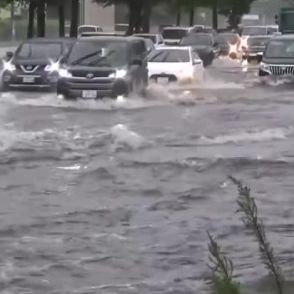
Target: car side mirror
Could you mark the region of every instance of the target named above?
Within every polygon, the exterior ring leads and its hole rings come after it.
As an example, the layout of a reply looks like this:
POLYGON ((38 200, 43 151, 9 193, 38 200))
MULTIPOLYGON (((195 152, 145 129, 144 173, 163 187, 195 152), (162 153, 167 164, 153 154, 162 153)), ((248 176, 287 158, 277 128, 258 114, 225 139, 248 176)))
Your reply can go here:
POLYGON ((139 59, 134 59, 131 63, 131 65, 142 66, 142 61, 139 59))
POLYGON ((202 61, 199 59, 194 59, 192 62, 193 65, 197 65, 201 64, 202 61))
POLYGON ((6 53, 6 58, 9 60, 13 57, 14 53, 10 51, 9 51, 7 52, 6 53))

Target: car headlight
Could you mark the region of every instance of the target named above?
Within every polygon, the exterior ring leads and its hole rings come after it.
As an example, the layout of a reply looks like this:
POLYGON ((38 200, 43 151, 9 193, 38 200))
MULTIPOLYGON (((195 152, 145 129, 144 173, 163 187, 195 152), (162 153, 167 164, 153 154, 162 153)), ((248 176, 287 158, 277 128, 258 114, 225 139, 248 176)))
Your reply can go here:
POLYGON ((263 72, 271 73, 270 68, 270 66, 269 65, 264 63, 265 62, 261 62, 260 65, 260 70, 265 71, 263 72))
POLYGON ((46 66, 44 70, 50 72, 55 72, 59 71, 59 63, 57 62, 52 62, 46 66))
POLYGON ((64 78, 68 78, 72 77, 72 74, 70 72, 69 73, 67 69, 62 68, 58 70, 58 73, 60 77, 64 78))
POLYGON ((3 61, 3 67, 4 71, 7 70, 5 71, 13 72, 16 68, 16 66, 9 61, 10 62, 3 61))
POLYGON ((116 72, 110 74, 109 77, 112 78, 122 78, 126 76, 127 72, 125 69, 118 69, 120 70, 116 70, 116 72))

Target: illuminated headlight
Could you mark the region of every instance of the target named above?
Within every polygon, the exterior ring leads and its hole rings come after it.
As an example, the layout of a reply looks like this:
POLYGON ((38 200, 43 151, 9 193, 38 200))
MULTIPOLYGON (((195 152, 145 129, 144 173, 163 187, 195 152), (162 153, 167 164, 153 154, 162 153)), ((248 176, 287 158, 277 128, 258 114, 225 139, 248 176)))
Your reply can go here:
POLYGON ((119 69, 121 70, 117 70, 116 72, 110 74, 109 77, 112 78, 122 78, 126 76, 127 72, 125 69, 119 69))
POLYGON ((5 70, 11 72, 12 72, 16 69, 15 65, 10 62, 3 61, 3 68, 5 72, 5 70))
POLYGON ((268 73, 271 74, 270 67, 269 65, 264 63, 265 62, 261 62, 260 65, 260 70, 268 73))
POLYGON ((48 72, 58 72, 59 70, 59 63, 57 62, 53 62, 49 64, 45 67, 45 68, 44 70, 48 72))
POLYGON ((59 69, 58 72, 59 76, 63 78, 68 78, 72 77, 72 74, 67 71, 69 70, 65 69, 59 69))

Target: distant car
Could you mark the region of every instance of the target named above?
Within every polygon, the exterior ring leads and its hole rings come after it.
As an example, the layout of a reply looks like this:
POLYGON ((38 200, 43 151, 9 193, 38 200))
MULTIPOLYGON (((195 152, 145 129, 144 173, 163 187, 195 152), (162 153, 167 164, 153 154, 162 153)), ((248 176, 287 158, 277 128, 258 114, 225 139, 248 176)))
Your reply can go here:
POLYGON ((49 39, 37 38, 28 40, 19 45, 15 52, 16 53, 7 52, 7 57, 4 63, 2 80, 3 84, 2 86, 4 91, 16 89, 19 90, 28 89, 55 89, 58 78, 59 62, 60 59, 69 52, 75 41, 75 39, 69 39, 65 38, 61 39, 49 39))
POLYGON ((220 50, 220 55, 227 56, 234 54, 235 54, 237 58, 239 54, 240 56, 241 47, 240 49, 241 40, 238 34, 236 33, 227 32, 223 32, 218 34, 215 39, 219 46, 220 50))
POLYGON ((173 46, 171 47, 160 47, 156 49, 149 55, 148 59, 149 79, 157 83, 166 84, 172 82, 185 83, 202 82, 204 73, 203 62, 199 57, 196 52, 193 51, 191 47, 181 47, 173 46))
POLYGON ((162 33, 162 34, 164 40, 164 44, 167 45, 175 45, 179 44, 182 38, 188 35, 191 29, 190 27, 183 27, 169 26, 171 27, 167 27, 163 28, 162 33))
POLYGON ((84 32, 79 35, 79 38, 96 37, 102 36, 100 37, 110 36, 115 37, 113 36, 118 36, 120 37, 125 35, 124 33, 112 32, 84 32))
POLYGON ((271 35, 278 33, 279 29, 277 25, 266 25, 264 26, 261 25, 257 26, 243 26, 240 33, 241 35, 241 46, 245 48, 247 47, 247 42, 248 38, 252 36, 271 35))
POLYGON ((94 25, 82 25, 78 27, 78 33, 79 35, 86 32, 102 32, 103 30, 100 26, 94 25))
POLYGON ((265 35, 267 36, 252 36, 248 38, 247 42, 247 46, 243 51, 243 59, 248 59, 246 60, 250 63, 252 61, 261 62, 263 54, 269 41, 270 41, 271 37, 270 35, 265 35))
POLYGON ((86 99, 94 99, 107 97, 115 99, 119 96, 128 96, 131 92, 139 93, 143 93, 147 87, 148 81, 147 54, 146 44, 143 39, 132 37, 88 37, 90 38, 81 39, 76 42, 66 57, 62 62, 62 66, 59 70, 59 78, 57 86, 57 95, 65 99, 75 99, 79 98, 86 99))
POLYGON ((269 40, 263 55, 262 61, 259 68, 259 75, 262 79, 267 78, 271 78, 275 80, 280 78, 284 79, 287 78, 294 81, 294 35, 282 35, 284 36, 275 37, 269 40))
POLYGON ((141 37, 146 39, 150 39, 154 44, 155 47, 164 45, 164 40, 162 35, 160 34, 143 33, 141 34, 134 34, 133 36, 141 37))
POLYGON ((218 45, 214 40, 211 34, 204 34, 198 33, 200 34, 195 34, 185 37, 180 41, 179 46, 191 46, 197 53, 202 60, 205 67, 212 64, 215 57, 219 56, 219 49, 218 45))

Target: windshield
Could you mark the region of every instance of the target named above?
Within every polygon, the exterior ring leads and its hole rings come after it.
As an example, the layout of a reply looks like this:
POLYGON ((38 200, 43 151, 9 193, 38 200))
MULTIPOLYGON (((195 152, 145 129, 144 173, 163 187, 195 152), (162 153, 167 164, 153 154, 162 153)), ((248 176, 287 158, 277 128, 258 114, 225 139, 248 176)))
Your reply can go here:
POLYGON ((246 36, 259 35, 267 35, 267 28, 265 27, 244 27, 242 31, 242 35, 246 36))
POLYGON ((44 59, 55 59, 59 58, 62 54, 63 52, 63 48, 61 43, 47 43, 43 42, 45 43, 26 43, 22 44, 16 52, 16 57, 21 58, 25 58, 44 59))
POLYGON ((172 63, 177 62, 175 63, 182 62, 189 62, 190 60, 189 51, 187 50, 167 49, 163 50, 156 50, 154 51, 150 54, 148 62, 170 62, 172 63))
POLYGON ((194 36, 186 37, 181 40, 180 44, 186 46, 196 46, 194 45, 212 46, 213 44, 212 38, 209 36, 204 36, 198 35, 200 36, 195 35, 194 36))
POLYGON ((248 46, 267 46, 265 45, 269 42, 269 38, 265 37, 260 37, 258 38, 249 38, 247 42, 248 46))
POLYGON ((96 41, 91 41, 77 42, 73 47, 69 55, 68 59, 68 63, 72 65, 94 66, 117 67, 126 65, 127 61, 127 43, 124 41, 118 41, 98 40, 96 41))
POLYGON ((294 58, 294 41, 292 40, 274 40, 270 42, 269 43, 265 53, 265 56, 269 58, 294 58))
POLYGON ((185 29, 164 29, 162 34, 164 39, 181 39, 187 35, 187 30, 185 29))
POLYGON ((239 40, 239 39, 238 35, 234 34, 219 34, 216 38, 217 43, 221 44, 225 44, 229 43, 232 44, 236 44, 239 40))
POLYGON ((96 29, 96 27, 88 26, 84 26, 79 28, 79 33, 90 32, 94 32, 98 31, 96 29))

